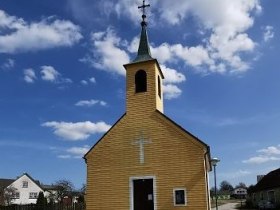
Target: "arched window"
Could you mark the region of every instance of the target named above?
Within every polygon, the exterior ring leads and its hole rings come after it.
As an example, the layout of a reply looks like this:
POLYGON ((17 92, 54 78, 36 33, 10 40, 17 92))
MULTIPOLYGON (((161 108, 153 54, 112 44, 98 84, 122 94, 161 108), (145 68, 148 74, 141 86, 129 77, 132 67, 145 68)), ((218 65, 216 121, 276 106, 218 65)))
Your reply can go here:
POLYGON ((161 81, 159 75, 158 77, 158 94, 161 99, 161 81))
POLYGON ((145 71, 143 70, 139 70, 135 75, 135 92, 137 93, 142 92, 146 92, 147 90, 147 75, 145 71))

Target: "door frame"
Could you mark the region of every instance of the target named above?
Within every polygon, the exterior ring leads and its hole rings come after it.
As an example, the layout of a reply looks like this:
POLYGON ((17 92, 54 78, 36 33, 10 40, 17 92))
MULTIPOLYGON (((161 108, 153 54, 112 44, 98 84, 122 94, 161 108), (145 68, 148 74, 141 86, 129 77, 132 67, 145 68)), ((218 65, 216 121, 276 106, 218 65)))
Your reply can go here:
POLYGON ((157 199, 156 182, 156 176, 139 176, 135 177, 130 177, 129 180, 129 188, 130 194, 129 192, 130 198, 129 197, 130 201, 130 210, 134 210, 134 186, 133 182, 134 180, 145 179, 152 179, 153 181, 153 196, 154 206, 154 210, 157 210, 157 199))

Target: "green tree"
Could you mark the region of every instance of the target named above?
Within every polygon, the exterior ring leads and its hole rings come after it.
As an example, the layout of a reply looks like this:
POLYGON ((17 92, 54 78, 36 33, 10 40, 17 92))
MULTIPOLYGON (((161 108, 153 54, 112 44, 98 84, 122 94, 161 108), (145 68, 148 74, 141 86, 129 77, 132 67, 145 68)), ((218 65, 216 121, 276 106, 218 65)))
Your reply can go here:
POLYGON ((47 200, 44 196, 44 193, 43 192, 39 192, 39 194, 37 200, 36 205, 42 207, 40 206, 45 206, 47 204, 47 200))

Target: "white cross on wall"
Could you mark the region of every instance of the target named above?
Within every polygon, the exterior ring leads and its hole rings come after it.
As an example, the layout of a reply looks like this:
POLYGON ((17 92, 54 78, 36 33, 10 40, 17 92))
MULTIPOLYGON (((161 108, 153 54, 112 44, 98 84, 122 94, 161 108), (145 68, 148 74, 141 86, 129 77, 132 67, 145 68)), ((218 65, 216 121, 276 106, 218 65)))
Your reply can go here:
POLYGON ((139 158, 140 164, 144 164, 145 160, 144 153, 144 145, 147 144, 151 143, 151 141, 149 140, 145 140, 143 136, 143 133, 140 138, 132 143, 134 144, 132 145, 139 145, 139 158))

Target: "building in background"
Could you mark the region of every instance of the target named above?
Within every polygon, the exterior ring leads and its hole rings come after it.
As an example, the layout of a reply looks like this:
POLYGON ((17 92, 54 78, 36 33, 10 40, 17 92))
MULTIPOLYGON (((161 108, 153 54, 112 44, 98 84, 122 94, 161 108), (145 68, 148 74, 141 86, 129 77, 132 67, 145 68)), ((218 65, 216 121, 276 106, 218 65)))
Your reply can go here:
POLYGON ((20 176, 15 179, 0 179, 0 185, 2 201, 2 204, 29 204, 36 203, 39 192, 45 192, 40 183, 38 180, 34 180, 29 174, 25 173, 24 174, 20 176))
POLYGON ((270 172, 266 175, 262 177, 257 184, 253 187, 252 187, 248 193, 248 201, 252 203, 253 206, 257 207, 261 207, 268 208, 269 206, 280 207, 280 168, 270 172))

